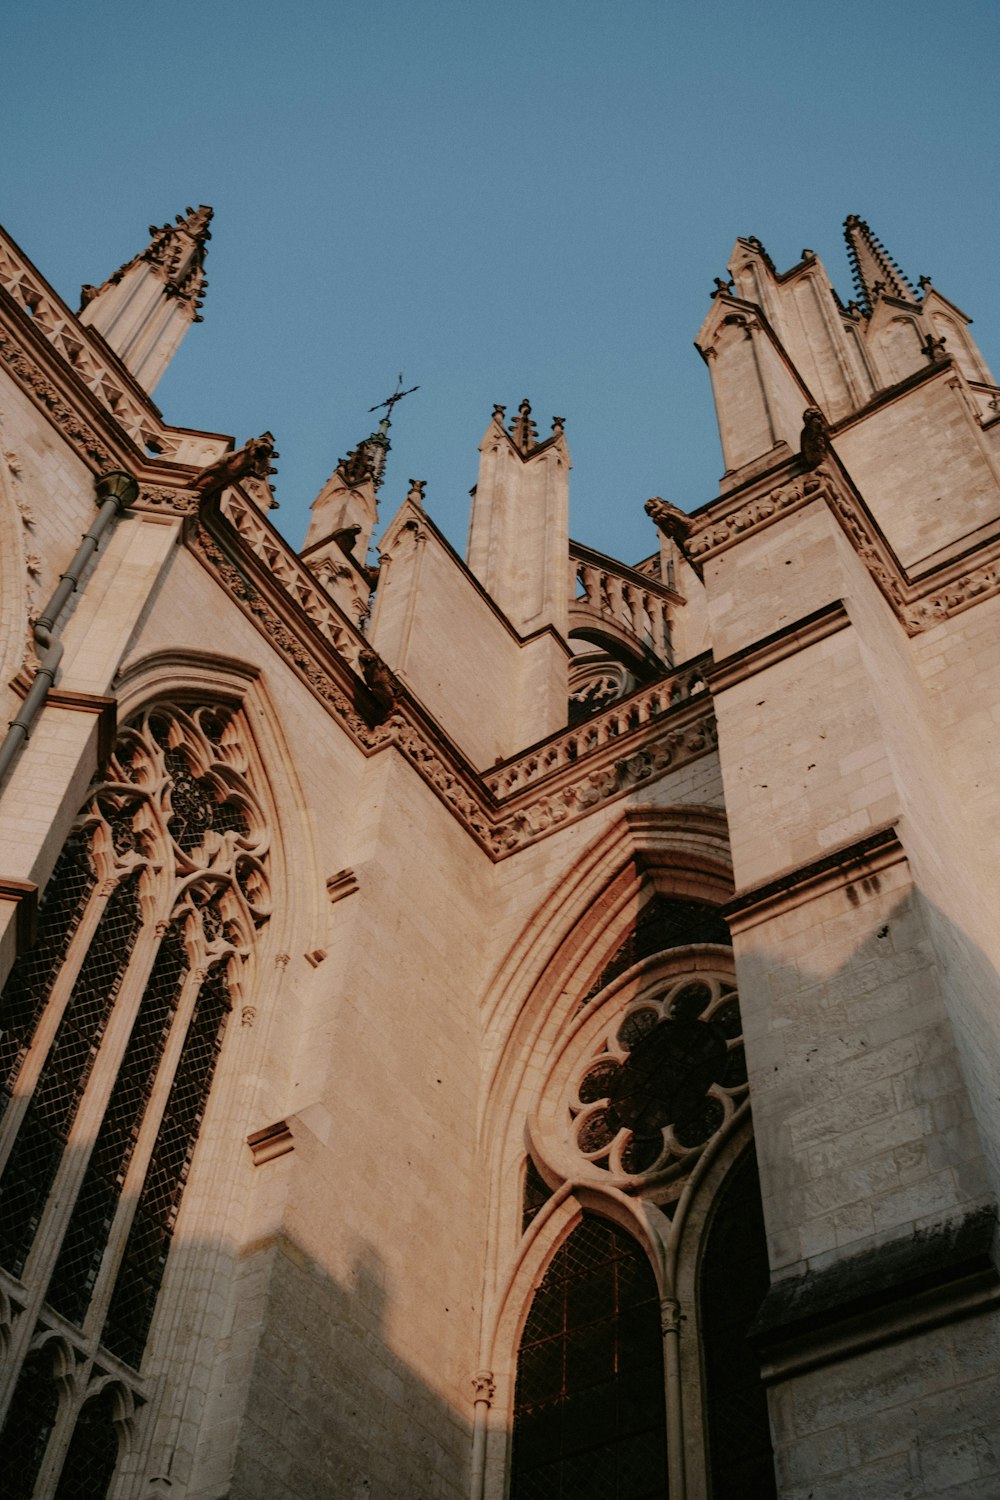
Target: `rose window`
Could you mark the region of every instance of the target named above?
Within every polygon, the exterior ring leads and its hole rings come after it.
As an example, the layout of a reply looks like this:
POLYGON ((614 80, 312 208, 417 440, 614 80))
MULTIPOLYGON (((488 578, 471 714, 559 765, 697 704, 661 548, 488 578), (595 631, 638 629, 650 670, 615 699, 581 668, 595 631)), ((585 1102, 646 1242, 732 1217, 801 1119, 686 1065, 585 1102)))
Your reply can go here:
POLYGON ((605 1038, 603 1048, 584 1068, 569 1104, 576 1147, 590 1162, 606 1171, 636 1176, 678 1167, 716 1133, 747 1094, 747 1078, 738 997, 732 983, 720 976, 685 976, 657 997, 634 1003, 605 1038))

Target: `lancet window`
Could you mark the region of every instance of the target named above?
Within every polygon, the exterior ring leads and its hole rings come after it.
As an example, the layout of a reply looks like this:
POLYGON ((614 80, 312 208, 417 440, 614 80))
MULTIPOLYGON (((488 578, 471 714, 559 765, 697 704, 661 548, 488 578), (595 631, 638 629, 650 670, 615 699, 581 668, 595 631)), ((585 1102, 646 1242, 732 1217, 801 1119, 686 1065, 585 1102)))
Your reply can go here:
POLYGON ((529 1125, 529 1152, 522 1174, 521 1235, 552 1236, 520 1333, 513 1393, 510 1495, 515 1500, 644 1500, 685 1487, 721 1500, 776 1494, 765 1393, 748 1333, 770 1283, 760 1190, 750 1133, 749 1094, 739 1000, 725 923, 710 903, 654 893, 582 1002, 573 1010, 529 1125), (568 1232, 554 1229, 574 1202, 578 1209, 568 1232), (632 1234, 623 1226, 629 1199, 637 1205, 632 1234))
POLYGON ((135 1403, 143 1397, 141 1369, 175 1226, 231 1012, 247 982, 257 932, 269 915, 268 836, 241 715, 221 706, 160 703, 135 716, 122 730, 109 764, 98 777, 42 896, 37 943, 17 960, 0 999, 0 1281, 13 1308, 8 1382, 1 1388, 0 1471, 16 1475, 16 1496, 102 1499, 109 1486, 135 1403))

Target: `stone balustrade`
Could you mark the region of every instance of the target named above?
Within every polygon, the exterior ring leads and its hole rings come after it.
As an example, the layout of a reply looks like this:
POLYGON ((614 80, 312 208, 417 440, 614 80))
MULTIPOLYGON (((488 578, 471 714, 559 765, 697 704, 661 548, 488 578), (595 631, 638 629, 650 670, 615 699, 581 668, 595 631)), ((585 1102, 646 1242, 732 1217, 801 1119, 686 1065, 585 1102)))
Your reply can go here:
POLYGON ((678 598, 672 589, 640 571, 615 562, 590 549, 571 542, 570 553, 576 584, 582 591, 571 600, 570 633, 586 636, 591 629, 595 636, 610 634, 619 639, 623 636, 637 647, 641 655, 652 655, 669 665, 673 665, 670 604, 678 598))
POLYGON ((602 712, 536 746, 528 753, 503 765, 485 777, 486 785, 494 797, 500 801, 567 767, 575 764, 645 725, 657 720, 681 703, 707 690, 703 672, 708 660, 704 658, 689 664, 682 670, 621 700, 602 712))

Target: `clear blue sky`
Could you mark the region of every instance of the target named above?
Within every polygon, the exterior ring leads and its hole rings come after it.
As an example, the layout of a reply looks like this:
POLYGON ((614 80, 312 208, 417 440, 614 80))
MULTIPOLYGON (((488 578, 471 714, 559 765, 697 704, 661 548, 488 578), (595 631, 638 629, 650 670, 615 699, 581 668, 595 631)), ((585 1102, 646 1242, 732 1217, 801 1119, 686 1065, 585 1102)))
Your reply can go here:
POLYGON ((580 540, 632 561, 656 545, 642 502, 657 493, 690 509, 714 494, 721 468, 707 373, 691 343, 736 235, 759 235, 781 269, 816 249, 845 298, 852 290, 839 227, 849 211, 865 216, 912 279, 924 272, 971 316, 987 360, 1000 367, 1000 326, 993 272, 1000 227, 997 175, 1000 7, 995 0, 710 3, 706 0, 509 0, 326 0, 72 3, 38 0, 5 21, 2 199, 5 226, 73 306, 81 281, 99 282, 147 241, 146 226, 202 201, 216 208, 205 313, 155 394, 169 421, 248 437, 270 427, 280 450, 277 524, 299 546, 311 501, 340 456, 371 428, 367 409, 392 390, 398 370, 422 389, 399 407, 381 510, 388 521, 412 476, 428 480, 427 507, 461 551, 481 437, 494 403, 531 398, 543 432, 554 413, 565 417, 572 460, 572 533, 580 540))

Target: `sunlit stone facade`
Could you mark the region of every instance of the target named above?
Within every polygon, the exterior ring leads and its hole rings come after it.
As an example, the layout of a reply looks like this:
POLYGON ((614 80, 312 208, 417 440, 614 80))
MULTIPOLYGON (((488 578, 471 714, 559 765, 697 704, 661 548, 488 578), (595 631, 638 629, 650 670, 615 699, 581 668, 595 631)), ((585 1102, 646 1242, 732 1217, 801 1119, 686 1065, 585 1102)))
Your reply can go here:
POLYGON ((482 437, 466 562, 438 530, 422 483, 394 490, 386 421, 335 467, 297 555, 270 523, 271 434, 247 444, 168 425, 147 395, 199 312, 210 211, 189 209, 72 313, 10 239, 0 238, 0 686, 9 731, 0 745, 0 1464, 10 1500, 364 1500, 584 1500, 996 1496, 1000 1487, 1000 1287, 992 1250, 1000 1156, 1000 797, 1000 396, 958 310, 925 279, 915 289, 862 220, 846 221, 857 299, 843 304, 815 255, 780 273, 758 240, 739 239, 696 342, 711 375, 727 467, 717 497, 690 515, 651 499, 651 555, 629 565, 570 540, 568 423, 496 407, 482 437))

